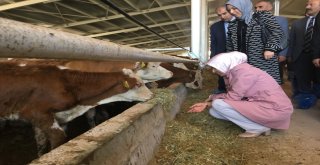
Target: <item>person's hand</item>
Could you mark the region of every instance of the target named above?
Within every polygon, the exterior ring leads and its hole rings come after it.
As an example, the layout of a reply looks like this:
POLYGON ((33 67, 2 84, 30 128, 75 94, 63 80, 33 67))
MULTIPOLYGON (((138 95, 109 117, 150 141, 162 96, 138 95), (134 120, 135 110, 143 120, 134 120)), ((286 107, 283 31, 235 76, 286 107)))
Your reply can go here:
POLYGON ((286 61, 286 56, 281 56, 283 55, 280 56, 279 54, 278 58, 278 62, 282 62, 286 61))
POLYGON ((207 102, 212 101, 212 95, 208 95, 210 96, 204 101, 207 102))
POLYGON ((274 52, 270 51, 264 51, 264 58, 267 60, 272 58, 275 54, 274 52))
POLYGON ((320 67, 320 58, 315 59, 313 61, 313 65, 314 63, 315 67, 320 67))
POLYGON ((208 105, 208 102, 200 102, 202 103, 197 103, 191 106, 189 110, 188 109, 188 113, 201 112, 205 110, 208 105))

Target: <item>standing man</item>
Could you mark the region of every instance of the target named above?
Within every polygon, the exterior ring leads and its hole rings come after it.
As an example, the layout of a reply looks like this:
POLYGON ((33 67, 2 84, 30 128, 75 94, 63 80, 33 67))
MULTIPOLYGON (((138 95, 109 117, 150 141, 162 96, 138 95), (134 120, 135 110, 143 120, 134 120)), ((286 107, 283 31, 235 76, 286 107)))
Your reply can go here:
MULTIPOLYGON (((313 39, 313 46, 312 44, 313 52, 313 63, 316 68, 316 81, 319 82, 320 82, 320 45, 320 16, 319 12, 316 17, 315 20, 313 36, 312 41, 313 39)), ((313 88, 314 88, 316 96, 319 98, 320 98, 320 84, 318 83, 319 84, 314 84, 313 88)))
MULTIPOLYGON (((271 0, 259 0, 255 5, 255 10, 258 11, 268 11, 272 13, 273 11, 273 4, 271 0)), ((283 71, 286 61, 286 57, 288 49, 288 47, 278 53, 279 68, 280 74, 281 82, 284 83, 283 74, 284 71, 283 71)), ((279 16, 275 16, 276 18, 276 20, 281 27, 281 28, 286 36, 290 35, 289 34, 288 21, 285 17, 279 16)))
MULTIPOLYGON (((313 56, 313 52, 312 41, 314 29, 315 17, 320 11, 320 0, 308 0, 306 4, 306 14, 307 16, 294 22, 293 22, 290 34, 289 43, 288 55, 292 64, 292 67, 294 74, 296 84, 293 84, 293 93, 298 103, 309 104, 305 107, 309 108, 316 103, 314 88, 314 84, 319 84, 315 80, 315 76, 316 70, 315 66, 312 62, 314 57, 313 56), (308 100, 314 100, 312 101, 306 101, 308 100)), ((315 49, 318 45, 315 45, 315 49)))
MULTIPOLYGON (((220 21, 213 24, 210 28, 210 49, 211 53, 210 58, 220 53, 222 53, 226 52, 226 37, 228 29, 228 25, 229 23, 233 18, 233 16, 227 11, 225 6, 221 6, 215 9, 218 16, 220 19, 220 21)), ((225 93, 226 91, 225 83, 223 77, 219 76, 218 79, 218 88, 213 91, 214 94, 225 93)))

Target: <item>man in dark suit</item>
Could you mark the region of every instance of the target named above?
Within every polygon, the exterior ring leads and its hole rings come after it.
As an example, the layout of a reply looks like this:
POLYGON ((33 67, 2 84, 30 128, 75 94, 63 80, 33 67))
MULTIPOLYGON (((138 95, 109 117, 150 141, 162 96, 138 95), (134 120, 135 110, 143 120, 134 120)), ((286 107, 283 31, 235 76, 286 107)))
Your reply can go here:
MULTIPOLYGON (((211 53, 210 57, 212 58, 215 55, 226 52, 226 36, 228 28, 228 22, 232 20, 233 18, 233 16, 228 12, 227 11, 225 6, 221 6, 215 9, 218 16, 220 19, 220 21, 213 24, 210 28, 210 49, 211 53)), ((226 89, 223 77, 219 76, 218 81, 218 88, 213 91, 214 94, 217 94, 226 92, 226 89)))
MULTIPOLYGON (((316 68, 316 81, 319 82, 320 82, 320 45, 320 14, 318 13, 315 19, 314 29, 312 41, 313 41, 312 45, 313 51, 313 63, 316 68)), ((320 84, 314 84, 314 89, 316 94, 319 99, 320 97, 320 84)))
MULTIPOLYGON (((277 53, 278 57, 279 65, 280 76, 282 83, 284 83, 283 74, 284 67, 286 63, 286 57, 288 49, 288 47, 277 53)), ((273 4, 271 0, 259 0, 255 5, 255 10, 258 11, 266 11, 273 12, 273 4)), ((288 20, 284 17, 280 16, 275 16, 277 22, 281 27, 284 33, 287 37, 288 39, 289 31, 288 24, 288 20)))
MULTIPOLYGON (((308 0, 306 6, 306 14, 307 16, 292 23, 292 25, 289 39, 289 43, 288 56, 290 60, 294 74, 293 87, 293 94, 295 98, 299 98, 298 103, 309 98, 306 97, 314 97, 314 93, 313 84, 319 83, 315 79, 315 75, 316 69, 312 62, 313 60, 312 45, 310 41, 313 36, 314 24, 315 16, 319 13, 320 9, 320 0, 308 0)), ((313 102, 309 104, 314 104, 313 102)))

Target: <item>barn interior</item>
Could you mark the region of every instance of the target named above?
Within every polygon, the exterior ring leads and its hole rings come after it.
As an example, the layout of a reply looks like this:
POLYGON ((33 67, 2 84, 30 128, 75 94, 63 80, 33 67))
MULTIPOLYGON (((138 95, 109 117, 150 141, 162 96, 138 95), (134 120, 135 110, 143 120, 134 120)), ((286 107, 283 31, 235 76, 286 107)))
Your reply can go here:
MULTIPOLYGON (((95 39, 144 50, 149 52, 160 53, 171 56, 176 56, 185 58, 187 62, 195 57, 190 57, 188 53, 192 44, 192 21, 191 0, 2 0, 0 3, 0 17, 46 28, 95 39), (122 14, 116 9, 111 7, 107 2, 110 2, 132 18, 130 18, 122 14)), ((1 146, 1 159, 0 164, 26 164, 37 158, 36 147, 35 141, 31 138, 34 133, 31 127, 28 123, 14 122, 5 122, 6 127, 1 127, 0 141, 12 140, 5 145, 1 146), (26 155, 25 159, 16 159, 11 150, 6 150, 12 145, 17 145, 18 155, 26 155), (30 147, 29 153, 24 151, 25 147, 30 147), (16 138, 11 138, 10 134, 15 134, 16 138), (26 132, 19 132, 22 128, 26 132), (25 144, 26 140, 31 143, 25 144)), ((274 0, 279 2, 279 15, 287 18, 290 26, 292 22, 305 16, 305 0, 274 0)), ((208 20, 205 26, 209 29, 210 25, 220 20, 215 13, 215 8, 225 3, 225 0, 206 0, 207 4, 207 14, 208 20)), ((117 104, 124 106, 116 112, 122 112, 131 106, 135 105, 136 103, 121 102, 117 104)), ((69 139, 80 135, 79 131, 75 133, 70 131, 69 139)), ((5 53, 0 55, 4 59, 8 58, 5 53)), ((80 130, 81 134, 90 128, 80 130)), ((52 56, 50 57, 43 57, 43 59, 56 58, 52 56)), ((77 127, 79 124, 70 123, 77 127)), ((110 115, 113 117, 119 113, 110 115)), ((108 61, 108 57, 103 59, 108 61)), ((41 59, 41 57, 35 57, 41 59)))
MULTIPOLYGON (((176 53, 178 47, 154 34, 137 24, 106 4, 104 1, 98 0, 30 0, 26 1, 22 0, 4 0, 0 2, 1 7, 0 12, 0 17, 24 22, 39 26, 55 29, 102 40, 108 41, 119 44, 145 49, 149 49, 165 53, 178 54, 176 53)), ((152 30, 182 47, 190 47, 191 43, 191 0, 148 0, 144 1, 138 0, 122 0, 124 1, 111 0, 112 3, 126 13, 152 30)), ((305 1, 289 0, 280 0, 279 15, 288 18, 290 24, 297 19, 303 17, 305 10, 305 1)), ((208 16, 208 26, 219 19, 215 13, 215 8, 223 4, 226 0, 207 0, 208 16)))

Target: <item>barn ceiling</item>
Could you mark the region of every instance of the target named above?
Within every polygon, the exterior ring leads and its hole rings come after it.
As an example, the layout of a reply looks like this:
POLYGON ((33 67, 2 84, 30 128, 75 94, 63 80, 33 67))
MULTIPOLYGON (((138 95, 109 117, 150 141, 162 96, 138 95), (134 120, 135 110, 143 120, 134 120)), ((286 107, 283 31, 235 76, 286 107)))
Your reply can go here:
MULTIPOLYGON (((100 0, 0 0, 0 17, 6 18, 64 31, 98 39, 110 41, 116 43, 145 49, 160 48, 167 48, 176 47, 171 43, 162 39, 156 35, 148 31, 130 20, 110 7, 100 0)), ((115 5, 128 14, 164 37, 183 47, 189 47, 191 38, 191 0, 111 0, 115 5)), ((290 23, 304 14, 305 0, 280 0, 280 14, 288 18, 290 23)), ((217 20, 216 14, 214 14, 214 9, 218 6, 223 4, 226 0, 208 0, 209 16, 209 25, 217 20)))

